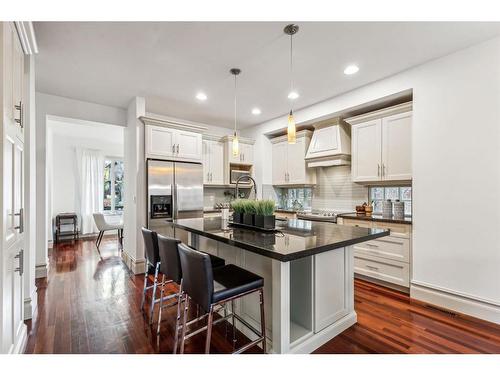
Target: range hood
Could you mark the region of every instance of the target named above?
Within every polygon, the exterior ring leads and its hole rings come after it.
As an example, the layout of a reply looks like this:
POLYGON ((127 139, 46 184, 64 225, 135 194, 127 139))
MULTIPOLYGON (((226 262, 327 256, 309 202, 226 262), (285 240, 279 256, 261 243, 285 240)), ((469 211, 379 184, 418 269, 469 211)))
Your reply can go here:
POLYGON ((350 127, 339 118, 319 122, 313 125, 315 129, 305 158, 308 167, 326 167, 346 165, 351 165, 351 151, 350 127))

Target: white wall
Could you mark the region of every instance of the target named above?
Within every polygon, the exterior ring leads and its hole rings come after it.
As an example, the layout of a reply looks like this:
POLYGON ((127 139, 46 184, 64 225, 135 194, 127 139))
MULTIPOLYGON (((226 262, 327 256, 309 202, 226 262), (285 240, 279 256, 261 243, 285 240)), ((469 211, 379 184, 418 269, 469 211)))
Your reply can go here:
POLYGON ((100 105, 52 95, 36 92, 36 182, 36 242, 37 246, 36 255, 36 277, 43 277, 47 276, 47 242, 48 244, 47 228, 50 218, 47 189, 48 184, 47 173, 47 120, 56 117, 67 118, 83 122, 91 122, 103 123, 122 126, 126 126, 126 114, 124 109, 100 105))
MULTIPOLYGON (((81 221, 80 208, 77 170, 76 149, 88 148, 100 151, 103 156, 123 158, 123 143, 124 131, 123 127, 101 124, 79 124, 70 122, 50 121, 48 123, 51 135, 50 142, 51 148, 48 153, 49 185, 49 215, 52 221, 59 212, 77 212, 81 221)), ((52 228, 48 225, 48 238, 52 239, 52 228)))
MULTIPOLYGON (((299 111, 295 113, 297 123, 327 116, 409 89, 413 89, 413 119, 412 138, 413 178, 413 286, 426 288, 426 292, 417 294, 420 298, 487 319, 500 322, 500 207, 498 196, 500 184, 500 37, 430 62, 299 111), (461 298, 457 305, 449 297, 450 293, 456 298, 461 298), (435 292, 440 297, 434 300, 429 296, 435 292)), ((270 131, 287 127, 284 115, 243 132, 246 136, 256 138, 255 152, 258 185, 271 182, 270 143, 263 134, 270 131)))

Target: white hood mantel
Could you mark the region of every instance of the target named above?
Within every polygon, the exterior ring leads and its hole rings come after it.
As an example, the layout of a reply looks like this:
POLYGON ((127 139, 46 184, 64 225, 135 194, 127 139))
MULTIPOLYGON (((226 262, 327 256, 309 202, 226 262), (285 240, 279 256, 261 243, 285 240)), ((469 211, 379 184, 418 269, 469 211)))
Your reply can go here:
POLYGON ((315 129, 305 158, 307 163, 308 167, 325 167, 345 165, 350 165, 351 153, 350 127, 339 118, 323 121, 313 125, 315 129))

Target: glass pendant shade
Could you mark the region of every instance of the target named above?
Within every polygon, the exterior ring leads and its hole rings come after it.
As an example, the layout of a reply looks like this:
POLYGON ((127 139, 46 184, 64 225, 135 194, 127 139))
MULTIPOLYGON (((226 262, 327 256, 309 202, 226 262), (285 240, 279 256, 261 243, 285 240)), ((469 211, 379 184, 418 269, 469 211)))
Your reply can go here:
POLYGON ((296 142, 296 126, 292 111, 290 111, 288 118, 287 137, 287 139, 289 144, 295 144, 296 142))
POLYGON ((238 156, 239 152, 239 143, 238 138, 236 132, 235 132, 233 137, 232 144, 232 153, 234 157, 238 156))

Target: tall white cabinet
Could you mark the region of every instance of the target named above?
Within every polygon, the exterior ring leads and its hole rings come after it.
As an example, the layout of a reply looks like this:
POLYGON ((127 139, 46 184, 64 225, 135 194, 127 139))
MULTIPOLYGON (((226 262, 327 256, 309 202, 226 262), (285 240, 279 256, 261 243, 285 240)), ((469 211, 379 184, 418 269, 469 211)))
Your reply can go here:
POLYGON ((405 103, 396 106, 344 120, 352 126, 351 134, 352 156, 352 178, 354 182, 406 181, 412 180, 411 140, 412 108, 412 103, 405 103))
POLYGON ((224 185, 224 143, 220 139, 220 137, 214 137, 207 135, 203 135, 203 160, 204 182, 205 185, 224 185))
POLYGON ((297 133, 296 144, 288 144, 286 136, 277 137, 271 140, 272 144, 272 184, 277 186, 296 185, 312 185, 316 184, 316 176, 315 169, 311 168, 307 168, 305 158, 313 132, 309 130, 302 130, 297 133))

